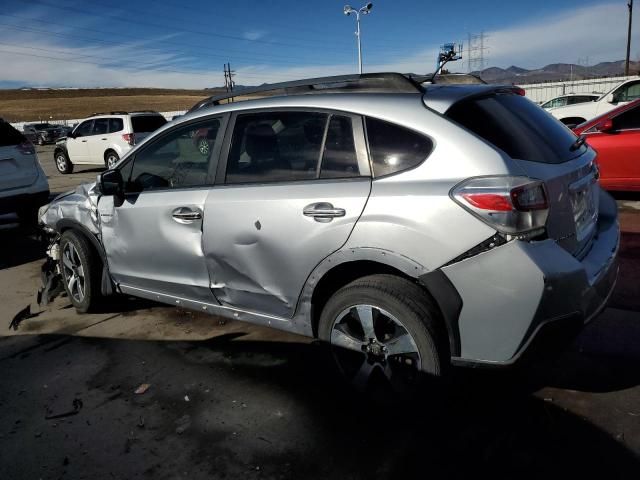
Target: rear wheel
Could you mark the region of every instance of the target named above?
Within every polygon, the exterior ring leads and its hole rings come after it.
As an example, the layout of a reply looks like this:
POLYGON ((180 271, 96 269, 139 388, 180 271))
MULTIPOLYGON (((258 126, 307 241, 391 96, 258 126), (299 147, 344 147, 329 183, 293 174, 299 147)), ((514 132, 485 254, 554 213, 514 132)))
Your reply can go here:
POLYGON ((119 160, 119 156, 118 155, 115 151, 111 150, 110 150, 105 153, 105 164, 107 169, 111 169, 115 167, 115 166, 119 160))
POLYGON ((61 150, 55 152, 54 157, 56 167, 59 172, 63 174, 69 174, 73 172, 73 165, 65 152, 61 150))
POLYGON ((319 327, 319 338, 330 344, 332 353, 340 370, 358 391, 365 392, 379 392, 398 394, 414 393, 427 382, 436 380, 443 375, 447 350, 437 323, 438 311, 428 296, 420 287, 409 281, 392 275, 372 275, 357 280, 340 289, 329 299, 322 312, 319 327))
POLYGON ((80 234, 72 231, 65 231, 62 236, 60 242, 60 270, 62 274, 65 290, 71 302, 78 312, 83 313, 88 312, 97 305, 100 295, 100 261, 86 238, 80 234))
POLYGON ((201 155, 206 156, 210 153, 210 146, 209 142, 207 138, 200 138, 197 143, 197 147, 201 155))

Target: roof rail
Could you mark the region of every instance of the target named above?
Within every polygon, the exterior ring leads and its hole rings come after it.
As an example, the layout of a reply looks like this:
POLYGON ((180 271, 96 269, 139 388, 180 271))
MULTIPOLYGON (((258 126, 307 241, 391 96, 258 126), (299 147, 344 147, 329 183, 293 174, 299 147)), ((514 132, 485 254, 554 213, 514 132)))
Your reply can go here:
POLYGON ((223 94, 212 96, 195 104, 189 111, 194 111, 206 107, 218 105, 224 100, 233 101, 234 97, 250 95, 283 90, 282 95, 292 95, 326 93, 416 93, 423 92, 419 82, 414 81, 411 75, 405 75, 398 73, 379 73, 357 74, 316 78, 269 84, 265 84, 259 87, 251 88, 245 88, 223 94))
POLYGON ((130 112, 122 111, 113 111, 111 112, 95 112, 90 115, 90 117, 102 115, 125 115, 129 113, 130 112))

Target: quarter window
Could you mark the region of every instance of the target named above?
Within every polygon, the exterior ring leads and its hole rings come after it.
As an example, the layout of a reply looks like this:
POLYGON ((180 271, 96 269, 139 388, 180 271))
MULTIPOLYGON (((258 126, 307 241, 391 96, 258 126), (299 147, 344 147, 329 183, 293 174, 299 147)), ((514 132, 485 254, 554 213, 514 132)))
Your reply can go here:
POLYGON ((640 98, 640 83, 632 83, 624 86, 619 90, 615 93, 614 98, 616 102, 629 102, 638 98, 640 98))
POLYGON ((209 175, 212 155, 220 128, 220 119, 211 119, 194 127, 193 125, 177 128, 146 147, 135 156, 127 186, 127 192, 137 192, 162 189, 181 188, 203 186, 209 184, 209 175), (188 133, 196 129, 196 134, 191 137, 188 133))
POLYGON ((420 164, 432 152, 433 144, 428 137, 403 127, 384 121, 366 117, 366 130, 374 176, 378 177, 395 173, 412 168, 420 164))
POLYGON ((228 159, 225 178, 226 184, 243 183, 255 183, 302 180, 317 178, 318 163, 320 158, 324 133, 328 115, 323 113, 311 112, 269 112, 238 115, 233 132, 232 142, 228 159))

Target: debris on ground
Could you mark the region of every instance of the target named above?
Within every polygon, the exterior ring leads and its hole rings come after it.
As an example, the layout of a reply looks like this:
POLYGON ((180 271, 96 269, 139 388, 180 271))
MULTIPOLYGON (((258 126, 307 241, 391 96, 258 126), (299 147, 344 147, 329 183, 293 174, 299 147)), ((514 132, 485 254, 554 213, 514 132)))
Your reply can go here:
POLYGON ((31 312, 31 305, 27 305, 27 306, 18 312, 13 318, 9 325, 9 328, 15 331, 17 330, 22 321, 28 319, 33 318, 38 316, 42 312, 34 313, 31 312))
POLYGON ((188 402, 190 401, 190 399, 188 395, 185 395, 184 398, 185 401, 188 402))
POLYGON ((42 287, 38 290, 37 297, 37 303, 42 306, 45 306, 52 302, 54 298, 64 291, 64 288, 58 269, 57 261, 48 256, 41 268, 42 287))
POLYGON ((181 434, 185 432, 191 425, 191 419, 190 415, 186 414, 175 421, 175 423, 177 427, 175 431, 177 434, 181 434))
POLYGON ((52 414, 48 408, 47 409, 48 413, 45 417, 46 420, 56 419, 63 418, 71 416, 78 414, 81 410, 83 406, 82 400, 78 398, 74 398, 72 405, 72 410, 65 412, 57 414, 52 414))
POLYGON ((144 383, 137 387, 137 389, 133 392, 138 395, 144 394, 150 387, 151 385, 152 384, 144 383))

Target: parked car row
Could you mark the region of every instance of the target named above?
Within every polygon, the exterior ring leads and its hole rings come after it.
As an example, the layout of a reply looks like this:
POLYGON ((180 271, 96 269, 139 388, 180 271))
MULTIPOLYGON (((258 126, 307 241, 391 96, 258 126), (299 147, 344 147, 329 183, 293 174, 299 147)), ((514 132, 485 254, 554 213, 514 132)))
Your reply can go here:
POLYGON ((60 138, 66 136, 73 127, 47 123, 33 123, 23 125, 23 133, 28 140, 35 144, 42 145, 55 142, 60 138))

